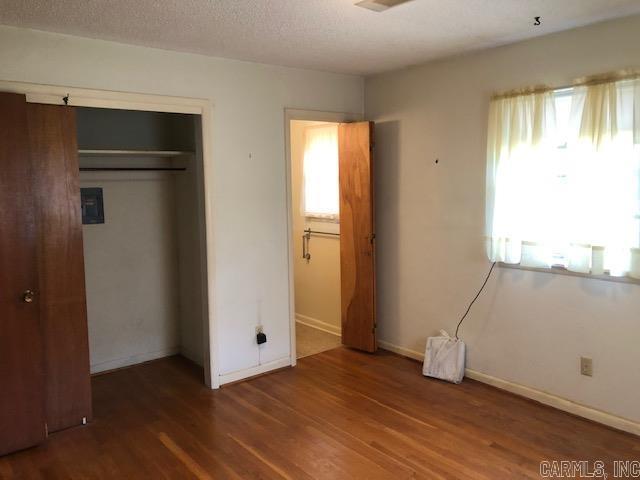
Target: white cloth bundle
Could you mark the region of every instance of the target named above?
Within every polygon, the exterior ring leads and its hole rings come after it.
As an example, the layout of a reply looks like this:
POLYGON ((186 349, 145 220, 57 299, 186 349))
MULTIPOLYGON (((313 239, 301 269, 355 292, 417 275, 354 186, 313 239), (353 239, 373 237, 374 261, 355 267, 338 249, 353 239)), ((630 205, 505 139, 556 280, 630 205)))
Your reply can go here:
POLYGON ((450 337, 446 331, 440 330, 441 336, 427 338, 423 370, 423 375, 440 379, 457 384, 461 382, 464 376, 465 362, 465 343, 461 340, 450 337))

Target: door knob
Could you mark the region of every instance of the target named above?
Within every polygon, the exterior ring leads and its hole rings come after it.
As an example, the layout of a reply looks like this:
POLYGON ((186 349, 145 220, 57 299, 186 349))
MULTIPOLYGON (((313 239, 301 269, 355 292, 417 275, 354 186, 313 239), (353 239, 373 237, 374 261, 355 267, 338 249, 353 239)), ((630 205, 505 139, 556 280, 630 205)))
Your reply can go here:
POLYGON ((23 293, 23 297, 22 298, 24 303, 31 303, 34 301, 35 293, 33 290, 28 289, 23 293))

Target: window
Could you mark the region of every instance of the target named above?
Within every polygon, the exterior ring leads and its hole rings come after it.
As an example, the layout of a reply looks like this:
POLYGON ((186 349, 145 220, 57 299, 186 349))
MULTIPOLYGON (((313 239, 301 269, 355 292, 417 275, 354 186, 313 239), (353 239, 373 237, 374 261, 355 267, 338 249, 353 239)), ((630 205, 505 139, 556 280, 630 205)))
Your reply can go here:
POLYGON ((546 268, 556 266, 583 273, 640 277, 640 80, 635 79, 494 99, 490 107, 487 165, 487 222, 488 254, 492 260, 532 267, 546 268))
POLYGON ((338 146, 338 124, 323 124, 308 127, 305 131, 305 143, 303 167, 303 212, 306 217, 320 218, 335 220, 339 219, 339 169, 338 146))
POLYGON ((546 236, 551 239, 550 246, 550 258, 548 262, 551 266, 568 267, 568 253, 566 243, 562 240, 565 236, 564 231, 566 224, 563 219, 569 214, 566 210, 569 193, 568 171, 569 155, 568 149, 570 129, 572 89, 564 89, 553 92, 553 100, 555 111, 555 136, 554 143, 555 151, 551 181, 549 188, 549 210, 544 228, 550 229, 546 236))

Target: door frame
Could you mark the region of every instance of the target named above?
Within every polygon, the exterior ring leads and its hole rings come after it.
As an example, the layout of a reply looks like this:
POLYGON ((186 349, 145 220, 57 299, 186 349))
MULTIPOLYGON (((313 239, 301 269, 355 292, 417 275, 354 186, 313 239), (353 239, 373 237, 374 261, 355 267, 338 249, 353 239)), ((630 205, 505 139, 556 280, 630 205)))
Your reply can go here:
POLYGON ((214 314, 214 275, 215 269, 213 215, 213 160, 212 155, 213 101, 205 99, 79 88, 0 80, 0 91, 26 95, 27 102, 34 103, 128 110, 201 115, 202 169, 198 173, 202 180, 204 198, 198 199, 204 207, 204 219, 199 215, 200 229, 204 232, 206 245, 203 253, 206 257, 206 268, 201 268, 201 275, 207 290, 202 293, 207 303, 203 305, 204 317, 208 320, 203 324, 204 376, 205 384, 210 388, 220 388, 219 379, 217 333, 217 324, 214 314))
POLYGON ((287 218, 287 252, 288 270, 290 333, 290 365, 294 367, 297 363, 296 338, 295 294, 294 261, 293 223, 292 186, 291 169, 292 165, 291 158, 291 143, 290 124, 291 120, 312 121, 320 121, 338 123, 342 123, 362 121, 364 113, 334 112, 285 108, 284 116, 285 126, 285 175, 287 218))

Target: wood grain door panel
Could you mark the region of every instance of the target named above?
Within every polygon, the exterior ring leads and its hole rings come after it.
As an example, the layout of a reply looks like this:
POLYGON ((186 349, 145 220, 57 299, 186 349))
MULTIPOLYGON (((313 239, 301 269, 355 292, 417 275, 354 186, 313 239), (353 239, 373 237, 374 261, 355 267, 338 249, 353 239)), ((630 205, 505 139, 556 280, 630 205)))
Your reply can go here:
POLYGON ((30 163, 27 124, 26 100, 23 95, 0 93, 0 455, 38 444, 46 438, 44 391, 43 347, 39 314, 40 301, 38 293, 37 243, 36 220, 32 187, 33 172, 30 163), (23 293, 29 289, 36 293, 32 303, 23 302, 23 293))
POLYGON ((75 111, 72 107, 51 105, 29 104, 27 108, 32 165, 37 174, 35 181, 35 193, 38 215, 38 256, 40 268, 39 282, 41 294, 46 380, 46 417, 50 433, 91 420, 91 395, 82 231, 75 111))
POLYGON ((373 139, 373 122, 359 122, 339 125, 340 199, 340 242, 341 276, 342 338, 342 343, 348 346, 369 352, 376 351, 375 322, 375 236, 373 204, 374 200, 372 151, 373 139))

